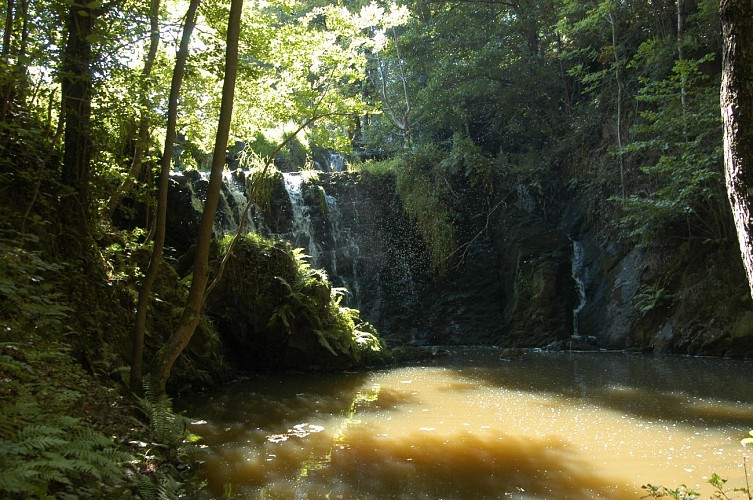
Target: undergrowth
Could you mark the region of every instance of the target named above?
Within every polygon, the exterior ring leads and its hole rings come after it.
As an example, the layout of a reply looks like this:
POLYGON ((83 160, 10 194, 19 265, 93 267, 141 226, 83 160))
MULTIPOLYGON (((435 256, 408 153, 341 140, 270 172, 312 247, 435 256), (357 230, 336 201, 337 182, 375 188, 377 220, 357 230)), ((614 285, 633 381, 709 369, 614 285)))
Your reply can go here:
MULTIPOLYGON (((384 348, 375 329, 361 320, 359 310, 342 306, 341 299, 346 290, 332 287, 325 272, 312 267, 302 249, 294 249, 285 241, 271 240, 250 232, 237 244, 216 292, 210 299, 208 310, 234 344, 234 350, 242 365, 253 358, 254 367, 281 368, 287 363, 295 364, 293 356, 304 366, 323 369, 346 368, 374 362, 384 354, 384 348)), ((220 253, 224 253, 230 244, 228 239, 220 243, 220 253)))
MULTIPOLYGON (((88 343, 76 316, 94 313, 81 309, 68 291, 66 277, 77 272, 51 257, 40 237, 5 230, 0 238, 0 406, 0 498, 177 498, 180 492, 194 488, 184 475, 189 469, 190 437, 181 418, 172 412, 168 400, 157 398, 150 391, 140 403, 142 420, 132 419, 132 410, 113 377, 117 371, 103 370, 85 360, 98 354, 101 359, 118 339, 113 333, 101 343, 88 343)), ((89 303, 90 307, 106 314, 98 303, 89 303)))
POLYGON ((140 497, 147 500, 156 499, 176 498, 201 488, 201 484, 191 483, 191 456, 200 449, 197 443, 199 437, 189 432, 187 428, 188 420, 183 416, 173 411, 171 399, 146 379, 144 385, 144 396, 137 399, 137 410, 146 422, 146 431, 143 436, 144 440, 135 440, 130 443, 139 450, 138 473, 135 479, 136 489, 140 497))
POLYGON ((52 346, 40 351, 27 344, 3 343, 0 347, 0 377, 3 381, 2 395, 5 402, 0 409, 0 491, 12 497, 96 498, 103 494, 103 490, 112 493, 125 483, 125 465, 133 460, 132 456, 120 448, 108 437, 80 418, 70 415, 72 406, 81 402, 82 394, 65 384, 58 384, 72 378, 85 378, 84 374, 77 371, 75 365, 66 362, 69 355, 64 345, 52 346), (52 363, 69 373, 48 380, 42 377, 42 371, 52 363))
MULTIPOLYGON (((648 493, 641 498, 661 499, 664 498, 670 498, 676 500, 697 500, 701 498, 701 494, 699 489, 691 488, 684 484, 674 488, 649 484, 641 487, 648 493)), ((714 473, 707 483, 711 485, 713 490, 708 498, 715 500, 731 500, 734 498, 744 498, 749 500, 752 498, 748 487, 728 488, 726 487, 727 480, 714 473)))

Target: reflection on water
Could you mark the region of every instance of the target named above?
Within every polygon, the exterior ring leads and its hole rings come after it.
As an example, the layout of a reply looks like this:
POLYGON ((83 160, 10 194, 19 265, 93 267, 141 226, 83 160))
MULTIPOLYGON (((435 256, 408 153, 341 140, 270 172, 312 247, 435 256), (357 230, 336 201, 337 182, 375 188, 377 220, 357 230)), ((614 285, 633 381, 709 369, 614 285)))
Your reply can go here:
POLYGON ((229 490, 242 498, 264 498, 425 499, 510 498, 633 499, 642 497, 641 484, 690 485, 710 493, 706 480, 714 471, 729 480, 730 486, 744 486, 742 438, 753 425, 753 390, 749 363, 706 359, 640 357, 616 354, 535 354, 516 362, 500 361, 494 349, 458 349, 451 357, 429 364, 356 374, 258 374, 212 394, 179 401, 176 405, 197 422, 191 427, 207 444, 205 468, 211 495, 219 497, 229 490))

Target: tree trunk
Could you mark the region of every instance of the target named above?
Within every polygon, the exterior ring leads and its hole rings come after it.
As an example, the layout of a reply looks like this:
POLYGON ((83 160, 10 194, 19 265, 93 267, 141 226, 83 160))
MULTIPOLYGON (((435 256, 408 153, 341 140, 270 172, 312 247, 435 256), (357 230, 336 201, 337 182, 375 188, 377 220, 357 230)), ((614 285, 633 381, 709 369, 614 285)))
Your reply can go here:
POLYGON ((177 55, 169 95, 167 125, 158 189, 157 212, 154 235, 153 249, 149 265, 140 290, 135 321, 132 331, 132 353, 130 379, 131 391, 140 392, 142 384, 144 340, 146 318, 151 298, 151 290, 162 260, 166 228, 167 195, 173 147, 176 135, 177 112, 178 104, 188 53, 190 39, 195 25, 197 12, 200 0, 191 0, 186 16, 186 20, 177 55))
MULTIPOLYGON (((6 72, 10 70, 10 56, 11 44, 14 20, 13 16, 14 12, 15 0, 7 0, 7 6, 4 30, 2 50, 0 57, 0 65, 4 66, 6 72)), ((0 121, 5 122, 10 108, 10 103, 12 96, 13 83, 12 78, 7 76, 0 81, 0 121)))
POLYGON ((152 366, 151 374, 154 383, 164 390, 173 365, 191 339, 199 322, 209 275, 209 256, 213 225, 219 198, 231 122, 238 58, 238 43, 240 28, 240 22, 243 0, 231 0, 227 36, 225 69, 221 107, 207 196, 199 228, 192 281, 186 305, 183 312, 181 323, 155 357, 152 366))
POLYGON ((148 146, 149 136, 149 81, 160 41, 159 18, 160 0, 151 0, 150 9, 150 44, 149 49, 142 72, 140 86, 140 118, 134 153, 130 169, 126 177, 107 202, 106 211, 107 218, 111 219, 118 205, 133 187, 143 165, 144 153, 148 146))
POLYGON ((753 223, 751 211, 753 206, 753 36, 753 4, 748 0, 721 0, 721 14, 723 38, 722 78, 721 89, 721 110, 724 134, 724 159, 727 190, 740 246, 741 254, 752 297, 753 295, 753 223))
POLYGON ((617 106, 616 115, 616 135, 618 151, 618 155, 620 174, 621 193, 623 200, 626 196, 625 181, 624 172, 625 168, 624 164, 622 134, 622 102, 623 86, 620 68, 621 64, 620 56, 618 48, 618 40, 616 28, 617 19, 610 10, 607 18, 611 26, 614 62, 615 79, 617 86, 617 91, 616 102, 617 106))
POLYGON ((10 47, 13 29, 13 19, 15 0, 7 0, 6 5, 6 16, 4 28, 2 51, 2 56, 3 62, 7 62, 10 51, 10 47))
MULTIPOLYGON (((684 47, 685 27, 684 0, 676 0, 677 16, 677 43, 678 61, 682 64, 685 60, 684 47)), ((684 119, 687 109, 687 88, 686 90, 687 71, 685 67, 681 67, 681 106, 684 119)))
POLYGON ((92 83, 91 70, 94 58, 91 44, 97 12, 80 5, 73 5, 68 9, 67 26, 67 41, 62 54, 61 88, 62 92, 62 113, 65 118, 63 165, 61 179, 63 184, 71 188, 73 197, 67 203, 66 223, 71 229, 86 230, 89 210, 89 187, 92 146, 91 135, 91 103, 92 83))

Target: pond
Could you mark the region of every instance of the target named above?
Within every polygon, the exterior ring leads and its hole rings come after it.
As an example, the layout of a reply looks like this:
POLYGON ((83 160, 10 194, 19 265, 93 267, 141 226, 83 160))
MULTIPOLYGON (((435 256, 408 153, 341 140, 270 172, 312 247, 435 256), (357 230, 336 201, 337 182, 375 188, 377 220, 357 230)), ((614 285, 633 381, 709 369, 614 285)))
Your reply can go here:
POLYGON ((529 353, 521 360, 501 361, 495 348, 456 348, 446 357, 419 364, 362 373, 319 374, 303 373, 255 373, 211 393, 178 400, 175 406, 192 419, 191 430, 204 439, 203 470, 213 497, 231 493, 240 498, 447 499, 489 498, 636 499, 644 495, 642 484, 699 486, 707 499, 714 490, 706 482, 713 472, 727 479, 729 487, 745 487, 744 458, 749 451, 739 444, 753 426, 753 381, 750 361, 646 356, 613 353, 529 353))

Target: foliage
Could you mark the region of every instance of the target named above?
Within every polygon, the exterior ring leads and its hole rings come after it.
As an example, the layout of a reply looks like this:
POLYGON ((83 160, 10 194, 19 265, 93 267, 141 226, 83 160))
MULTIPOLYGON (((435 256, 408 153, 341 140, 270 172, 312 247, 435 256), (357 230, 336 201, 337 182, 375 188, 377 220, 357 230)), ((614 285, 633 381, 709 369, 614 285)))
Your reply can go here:
POLYGON ((35 330, 41 332, 48 329, 61 330, 66 316, 72 309, 61 300, 62 294, 49 279, 49 274, 62 272, 65 265, 45 259, 41 251, 24 248, 24 244, 28 246, 37 243, 39 238, 30 234, 20 238, 0 239, 0 314, 6 321, 4 335, 5 339, 22 339, 35 330))
MULTIPOLYGON (((641 486, 648 493, 640 498, 650 498, 654 499, 669 498, 676 500, 696 500, 701 498, 700 491, 689 487, 683 484, 676 488, 670 488, 649 484, 641 486)), ((729 500, 736 497, 731 497, 730 494, 739 493, 743 495, 742 498, 751 498, 750 494, 747 488, 739 488, 727 489, 726 484, 727 480, 722 478, 717 474, 713 472, 712 477, 706 481, 713 487, 713 491, 709 498, 716 500, 729 500)))
POLYGON ((149 382, 148 377, 144 384, 144 396, 137 398, 138 410, 145 416, 148 423, 150 444, 162 449, 167 460, 177 459, 180 455, 185 453, 184 445, 195 440, 193 436, 187 431, 187 419, 173 411, 170 398, 149 382))
POLYGON ((623 200, 625 215, 623 221, 630 230, 630 235, 645 243, 654 239, 658 235, 672 231, 673 225, 689 226, 685 237, 700 237, 710 240, 720 240, 726 237, 725 204, 721 171, 721 119, 718 113, 718 91, 700 71, 701 65, 712 61, 711 55, 698 60, 678 62, 671 76, 662 81, 646 81, 638 100, 646 104, 646 109, 640 113, 643 121, 636 124, 634 130, 638 139, 624 148, 624 152, 642 162, 641 171, 646 177, 646 191, 623 200))
POLYGON ((264 210, 269 207, 275 192, 275 188, 281 184, 282 174, 276 167, 266 165, 268 160, 253 151, 249 152, 244 149, 240 154, 239 166, 246 172, 246 188, 248 193, 254 192, 254 204, 264 210))
POLYGON ((425 145, 403 155, 397 173, 397 189, 406 211, 415 222, 429 249, 433 265, 441 271, 446 265, 446 260, 455 247, 455 231, 448 206, 444 203, 445 179, 439 168, 444 156, 438 148, 430 145, 425 145))
POLYGON ((640 498, 663 498, 668 497, 677 500, 697 500, 699 497, 699 493, 693 489, 689 489, 685 484, 673 489, 662 486, 657 486, 648 484, 641 487, 646 490, 648 494, 640 498))
POLYGON ((131 444, 138 445, 142 452, 141 460, 142 468, 136 482, 136 486, 141 497, 145 499, 155 499, 176 498, 185 493, 186 481, 177 470, 185 469, 190 456, 198 450, 196 443, 200 438, 187 430, 188 419, 173 411, 170 398, 156 388, 156 384, 151 384, 148 378, 144 381, 144 396, 137 399, 137 409, 146 419, 148 426, 147 438, 149 442, 135 441, 131 444))
POLYGON ((496 165, 492 156, 484 151, 466 134, 455 133, 452 139, 452 147, 447 157, 443 159, 440 165, 449 176, 455 176, 456 172, 466 178, 472 186, 480 187, 485 194, 492 194, 494 190, 495 178, 496 174, 495 169, 496 165))
POLYGON ((380 162, 367 162, 362 168, 371 173, 394 173, 398 192, 407 213, 416 224, 430 251, 432 263, 437 270, 443 271, 457 246, 458 236, 454 221, 459 217, 458 211, 466 207, 453 206, 458 197, 457 191, 468 189, 485 196, 493 195, 495 188, 495 183, 499 174, 494 159, 464 134, 454 134, 449 152, 430 144, 419 145, 392 160, 380 162))
POLYGON ((642 313, 646 313, 665 305, 673 296, 664 288, 658 284, 653 284, 651 285, 643 285, 638 291, 634 299, 635 308, 642 313))
POLYGON ((391 175, 392 176, 396 176, 400 166, 400 157, 393 157, 393 158, 382 160, 369 159, 363 162, 359 163, 355 166, 356 170, 366 175, 381 176, 391 175))
MULTIPOLYGON (((689 488, 684 484, 676 488, 670 488, 649 484, 641 486, 648 493, 643 498, 651 498, 655 499, 666 498, 671 498, 677 500, 695 500, 701 497, 698 490, 689 488)), ((746 499, 752 499, 752 494, 748 487, 741 487, 730 489, 725 488, 728 481, 714 472, 707 481, 713 488, 714 490, 710 498, 717 500, 731 500, 730 493, 742 493, 746 499)), ((741 445, 746 446, 753 443, 753 438, 749 437, 741 440, 741 445)), ((746 484, 748 478, 747 466, 744 461, 746 480, 746 484)), ((749 431, 750 436, 753 436, 753 431, 749 431)))
POLYGON ((23 344, 3 343, 0 347, 0 374, 5 382, 2 391, 4 403, 0 411, 0 492, 17 497, 54 495, 61 498, 97 497, 109 488, 125 481, 123 464, 132 460, 131 456, 118 449, 111 440, 80 419, 68 415, 73 405, 79 402, 82 396, 75 388, 57 385, 66 382, 65 377, 84 378, 79 369, 71 364, 65 345, 49 346, 44 349, 23 344), (56 366, 55 377, 52 381, 45 380, 42 370, 50 371, 46 366, 56 366))
POLYGON ((248 155, 254 153, 260 158, 264 159, 270 157, 277 147, 276 141, 266 137, 264 133, 258 130, 253 136, 252 140, 248 141, 242 152, 248 155))
MULTIPOLYGON (((304 357, 299 363, 319 368, 350 367, 372 361, 380 356, 384 348, 374 328, 361 320, 358 310, 344 307, 339 303, 344 289, 332 288, 324 271, 312 268, 302 249, 293 249, 287 242, 270 240, 251 232, 237 244, 220 283, 210 300, 209 311, 217 320, 220 330, 226 324, 233 332, 225 332, 226 337, 242 346, 237 349, 247 352, 236 352, 237 356, 255 359, 259 366, 284 366, 291 349, 304 357), (241 338, 231 338, 237 331, 248 332, 241 338)), ((221 242, 220 254, 229 246, 229 236, 221 242)))

